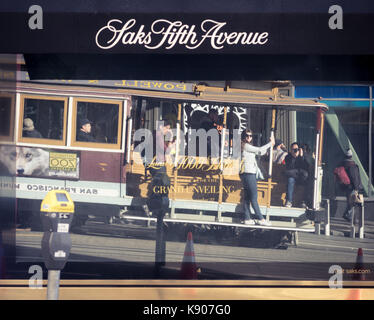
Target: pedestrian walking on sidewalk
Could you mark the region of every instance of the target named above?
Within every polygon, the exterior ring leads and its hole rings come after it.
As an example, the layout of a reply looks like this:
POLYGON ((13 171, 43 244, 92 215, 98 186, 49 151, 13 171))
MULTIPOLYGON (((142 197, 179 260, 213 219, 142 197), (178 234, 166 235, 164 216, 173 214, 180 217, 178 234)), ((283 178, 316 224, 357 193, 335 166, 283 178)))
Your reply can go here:
POLYGON ((352 158, 353 154, 351 149, 348 149, 345 153, 345 158, 339 166, 344 167, 344 168, 349 180, 346 184, 340 182, 340 189, 344 192, 347 199, 347 207, 343 215, 343 218, 350 222, 352 218, 354 203, 355 205, 355 197, 361 192, 363 187, 360 176, 358 166, 352 158))

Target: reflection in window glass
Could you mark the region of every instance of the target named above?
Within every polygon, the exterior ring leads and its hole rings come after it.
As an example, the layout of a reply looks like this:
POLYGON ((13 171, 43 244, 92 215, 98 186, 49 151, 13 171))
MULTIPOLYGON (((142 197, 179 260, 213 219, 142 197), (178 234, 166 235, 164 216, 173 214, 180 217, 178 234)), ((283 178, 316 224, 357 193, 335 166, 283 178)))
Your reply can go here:
POLYGON ((11 105, 12 99, 9 97, 0 97, 0 136, 11 136, 10 128, 11 122, 11 105))
POLYGON ((168 102, 163 102, 162 105, 162 120, 167 121, 170 123, 172 128, 176 128, 177 119, 178 111, 178 105, 174 103, 168 102))
MULTIPOLYGON (((339 121, 339 124, 344 131, 353 147, 363 168, 364 171, 368 173, 369 164, 368 157, 368 128, 369 108, 357 107, 357 101, 328 101, 329 107, 334 106, 333 110, 336 114, 339 121)), ((325 163, 324 167, 323 194, 330 197, 339 196, 345 196, 344 192, 335 181, 333 172, 336 167, 341 163, 344 158, 344 151, 339 143, 340 135, 336 136, 331 127, 325 125, 323 162, 325 163)), ((347 146, 348 142, 343 140, 343 147, 347 146)), ((366 103, 368 105, 369 102, 365 102, 359 101, 360 104, 366 103)))
POLYGON ((35 99, 25 98, 24 103, 23 131, 22 136, 29 138, 39 138, 59 140, 63 139, 64 108, 64 101, 55 100, 35 99))
POLYGON ((268 143, 271 124, 271 110, 266 109, 262 108, 246 108, 247 122, 247 129, 251 129, 253 133, 253 145, 258 146, 264 145, 264 144, 268 143))
POLYGON ((368 172, 368 128, 369 110, 365 108, 336 108, 335 111, 341 124, 344 129, 358 156, 363 166, 365 171, 368 172))
POLYGON ((118 122, 119 108, 118 104, 101 103, 93 102, 87 102, 79 101, 77 104, 77 132, 76 139, 77 141, 116 144, 118 143, 118 122))
MULTIPOLYGON (((315 126, 316 122, 316 114, 311 112, 297 112, 296 115, 297 119, 296 123, 297 127, 297 142, 301 144, 302 145, 306 145, 310 148, 309 149, 314 151, 315 147, 315 140, 316 130, 315 126)), ((292 144, 295 141, 291 141, 292 144)))

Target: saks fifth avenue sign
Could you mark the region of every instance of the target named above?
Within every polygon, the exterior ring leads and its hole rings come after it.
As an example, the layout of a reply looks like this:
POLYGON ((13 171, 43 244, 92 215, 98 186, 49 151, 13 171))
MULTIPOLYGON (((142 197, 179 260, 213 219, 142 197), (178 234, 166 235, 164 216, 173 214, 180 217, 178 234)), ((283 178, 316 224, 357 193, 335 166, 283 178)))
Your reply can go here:
POLYGON ((161 49, 165 49, 169 50, 177 46, 183 46, 190 50, 197 49, 205 43, 209 43, 212 48, 216 50, 222 49, 226 46, 243 46, 256 45, 261 46, 267 43, 269 39, 269 32, 229 32, 225 31, 226 22, 221 22, 209 19, 202 21, 200 26, 184 24, 182 21, 171 21, 164 19, 157 20, 152 23, 148 31, 145 25, 139 25, 135 19, 124 21, 117 19, 112 19, 104 26, 98 30, 95 37, 96 45, 103 50, 107 50, 121 44, 127 46, 140 45, 150 50, 161 49))

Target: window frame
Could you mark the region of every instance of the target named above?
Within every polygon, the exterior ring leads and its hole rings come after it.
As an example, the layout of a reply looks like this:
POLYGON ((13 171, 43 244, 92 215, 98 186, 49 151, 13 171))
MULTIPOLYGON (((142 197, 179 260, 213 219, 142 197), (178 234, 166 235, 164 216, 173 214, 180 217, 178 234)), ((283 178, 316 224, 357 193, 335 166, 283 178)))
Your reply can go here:
POLYGON ((41 95, 27 94, 20 94, 20 108, 19 112, 20 112, 18 119, 18 141, 20 142, 38 144, 51 145, 62 146, 66 146, 67 126, 68 102, 68 97, 58 96, 41 95), (64 108, 63 129, 62 140, 42 138, 23 137, 23 125, 24 115, 25 99, 45 100, 64 101, 64 108))
POLYGON ((9 135, 0 135, 0 141, 3 142, 14 142, 15 135, 14 131, 15 127, 14 129, 15 120, 14 122, 15 117, 15 113, 16 95, 15 93, 2 92, 1 94, 0 92, 0 97, 9 98, 11 99, 10 112, 10 117, 9 121, 10 121, 9 131, 9 135))
POLYGON ((88 98, 78 97, 74 97, 72 103, 71 133, 70 142, 70 146, 75 147, 80 147, 96 149, 100 148, 102 149, 106 149, 121 150, 122 146, 122 128, 123 120, 122 122, 124 101, 116 99, 88 98), (77 108, 78 102, 87 102, 108 104, 117 105, 118 107, 118 117, 117 140, 116 144, 109 143, 95 142, 84 142, 76 140, 77 126, 77 108))

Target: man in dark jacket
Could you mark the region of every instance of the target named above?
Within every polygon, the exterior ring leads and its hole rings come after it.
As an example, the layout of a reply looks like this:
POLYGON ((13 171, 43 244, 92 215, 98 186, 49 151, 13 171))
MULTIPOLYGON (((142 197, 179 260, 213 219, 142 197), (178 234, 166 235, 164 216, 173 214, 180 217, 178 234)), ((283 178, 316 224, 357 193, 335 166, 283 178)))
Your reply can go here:
MULTIPOLYGON (((218 144, 213 142, 216 140, 214 139, 210 136, 207 137, 206 154, 207 157, 213 156, 214 157, 218 155, 220 151, 220 143, 221 141, 220 132, 217 127, 221 126, 222 128, 223 123, 219 118, 217 109, 210 109, 208 115, 203 117, 200 122, 200 128, 205 130, 208 133, 211 129, 215 130, 218 134, 216 137, 218 138, 218 144)), ((201 155, 200 151, 199 149, 199 154, 201 155)))
POLYGON ((200 128, 204 129, 208 132, 211 128, 212 129, 216 128, 215 124, 218 122, 218 110, 216 109, 210 109, 207 116, 203 116, 200 122, 200 128))
POLYGON ((80 125, 79 130, 77 133, 77 141, 88 142, 96 142, 95 138, 91 135, 91 121, 90 121, 87 119, 81 119, 79 122, 80 125))
MULTIPOLYGON (((299 182, 305 185, 308 179, 309 164, 305 158, 303 153, 303 149, 299 147, 298 142, 291 143, 291 152, 286 156, 285 161, 286 169, 285 174, 287 178, 287 186, 286 203, 286 207, 290 207, 292 206, 294 187, 296 182, 299 182)), ((307 188, 304 188, 305 192, 304 191, 305 200, 308 192, 307 188)), ((304 200, 301 206, 306 207, 304 200)))
POLYGON ((358 166, 352 158, 352 152, 349 148, 345 154, 345 158, 341 165, 344 166, 346 172, 350 180, 350 185, 342 185, 342 188, 345 193, 347 200, 347 207, 345 212, 343 218, 350 222, 352 217, 354 203, 351 200, 353 192, 358 192, 362 190, 362 185, 358 166))

